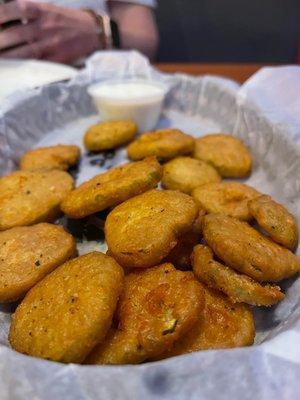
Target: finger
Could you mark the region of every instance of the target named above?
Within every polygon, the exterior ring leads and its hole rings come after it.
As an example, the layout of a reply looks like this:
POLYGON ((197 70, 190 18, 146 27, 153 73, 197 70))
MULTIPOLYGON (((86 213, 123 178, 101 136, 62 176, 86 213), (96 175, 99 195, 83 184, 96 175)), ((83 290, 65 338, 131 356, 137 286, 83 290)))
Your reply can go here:
POLYGON ((37 39, 38 33, 38 28, 37 23, 33 22, 26 25, 19 25, 8 28, 1 32, 0 33, 0 50, 11 47, 19 45, 25 43, 29 43, 33 42, 37 39))
POLYGON ((41 42, 36 42, 38 43, 26 44, 18 47, 7 51, 1 52, 1 58, 10 58, 25 59, 29 58, 38 59, 42 58, 45 50, 45 43, 41 42))
POLYGON ((38 18, 39 14, 39 6, 31 1, 13 1, 0 6, 0 24, 6 23, 6 22, 19 20, 26 19, 30 20, 33 19, 38 18))
POLYGON ((13 1, 6 4, 0 6, 0 24, 11 21, 20 19, 21 13, 21 11, 19 5, 17 1, 13 1))
POLYGON ((32 58, 36 59, 47 58, 46 56, 52 53, 53 54, 58 47, 61 41, 60 37, 53 37, 44 39, 33 43, 20 46, 11 50, 8 50, 0 53, 1 58, 32 58))
POLYGON ((1 58, 15 58, 19 59, 28 58, 36 58, 33 53, 32 46, 27 44, 26 45, 20 46, 12 50, 1 52, 1 58))

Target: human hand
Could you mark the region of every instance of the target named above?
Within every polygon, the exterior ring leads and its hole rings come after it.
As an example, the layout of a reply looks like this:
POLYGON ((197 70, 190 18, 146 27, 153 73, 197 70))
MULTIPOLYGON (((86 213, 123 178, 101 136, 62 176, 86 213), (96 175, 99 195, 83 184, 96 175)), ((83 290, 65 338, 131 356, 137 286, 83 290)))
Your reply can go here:
POLYGON ((100 42, 97 24, 93 17, 86 11, 60 7, 54 5, 35 2, 28 0, 17 0, 0 6, 0 25, 12 21, 19 20, 23 22, 0 31, 0 57, 9 58, 27 58, 44 59, 57 62, 66 63, 71 63, 91 53, 100 47, 100 42), (8 48, 15 46, 15 48, 11 49, 8 48))

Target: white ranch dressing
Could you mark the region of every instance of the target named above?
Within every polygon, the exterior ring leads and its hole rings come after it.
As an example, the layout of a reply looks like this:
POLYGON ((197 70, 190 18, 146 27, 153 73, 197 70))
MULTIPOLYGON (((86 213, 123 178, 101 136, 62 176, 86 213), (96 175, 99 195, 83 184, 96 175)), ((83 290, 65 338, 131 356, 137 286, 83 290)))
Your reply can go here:
POLYGON ((128 101, 134 101, 139 99, 160 98, 164 96, 164 92, 163 88, 156 85, 136 81, 130 82, 129 82, 106 84, 101 84, 94 86, 93 91, 94 95, 102 96, 112 100, 121 101, 123 100, 128 101))
POLYGON ((111 119, 133 119, 137 124, 140 132, 142 132, 153 129, 157 123, 161 112, 163 102, 166 92, 166 87, 159 83, 142 80, 137 80, 129 81, 109 81, 93 85, 88 88, 88 92, 92 97, 97 108, 101 116, 104 120, 111 119))

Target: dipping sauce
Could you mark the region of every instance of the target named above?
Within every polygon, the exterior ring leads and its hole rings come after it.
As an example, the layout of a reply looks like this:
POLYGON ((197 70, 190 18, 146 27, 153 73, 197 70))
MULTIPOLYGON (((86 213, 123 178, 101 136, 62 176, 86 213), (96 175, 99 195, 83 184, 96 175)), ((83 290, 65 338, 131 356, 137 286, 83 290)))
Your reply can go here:
POLYGON ((88 88, 88 92, 91 96, 103 120, 133 119, 138 126, 140 132, 144 132, 153 129, 157 123, 161 112, 163 103, 167 89, 162 83, 143 80, 119 80, 117 81, 107 81, 92 85, 88 88))

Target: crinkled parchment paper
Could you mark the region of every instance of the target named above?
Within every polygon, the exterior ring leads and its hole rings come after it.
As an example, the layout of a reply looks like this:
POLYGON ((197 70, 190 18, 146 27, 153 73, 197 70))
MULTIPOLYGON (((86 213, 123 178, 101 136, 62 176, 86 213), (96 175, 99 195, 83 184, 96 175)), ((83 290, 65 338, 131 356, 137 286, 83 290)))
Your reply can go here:
MULTIPOLYGON (((300 149, 300 108, 299 103, 300 69, 290 67, 264 69, 253 77, 241 88, 232 81, 212 76, 190 77, 182 74, 170 75, 161 74, 150 66, 147 60, 135 52, 107 52, 95 54, 87 63, 85 70, 71 82, 55 84, 28 92, 15 94, 8 99, 0 112, 0 173, 4 174, 14 168, 20 155, 28 148, 59 143, 69 143, 81 145, 82 135, 88 126, 98 120, 95 109, 86 93, 86 87, 90 82, 117 77, 139 77, 164 81, 170 88, 159 127, 176 126, 197 137, 209 132, 217 131, 232 132, 248 144, 254 156, 254 170, 247 182, 263 192, 270 194, 283 203, 300 219, 300 149)), ((12 351, 7 344, 7 333, 14 305, 0 305, 0 399, 61 400, 88 400, 92 399, 115 400, 166 399, 170 400, 207 399, 299 399, 300 387, 300 279, 292 279, 283 283, 286 294, 285 300, 276 307, 255 309, 257 334, 256 345, 250 348, 216 351, 203 351, 158 362, 134 366, 94 366, 66 365, 33 358, 12 351)), ((125 160, 125 149, 103 155, 84 155, 78 170, 73 172, 78 183, 125 160)), ((68 227, 74 230, 80 254, 95 249, 104 250, 103 235, 99 229, 89 232, 84 224, 75 226, 64 220, 68 227)))

